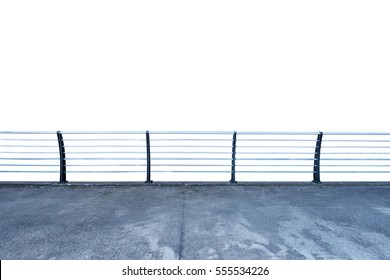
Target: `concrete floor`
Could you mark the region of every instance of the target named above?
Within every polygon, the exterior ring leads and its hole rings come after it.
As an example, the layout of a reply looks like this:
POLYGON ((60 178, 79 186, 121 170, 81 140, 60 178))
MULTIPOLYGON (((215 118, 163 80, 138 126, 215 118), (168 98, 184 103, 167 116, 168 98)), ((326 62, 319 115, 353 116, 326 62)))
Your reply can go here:
POLYGON ((222 183, 206 184, 126 184, 101 183, 97 184, 4 184, 0 185, 0 259, 284 259, 390 259, 390 184, 302 184, 298 183, 229 184, 222 183))

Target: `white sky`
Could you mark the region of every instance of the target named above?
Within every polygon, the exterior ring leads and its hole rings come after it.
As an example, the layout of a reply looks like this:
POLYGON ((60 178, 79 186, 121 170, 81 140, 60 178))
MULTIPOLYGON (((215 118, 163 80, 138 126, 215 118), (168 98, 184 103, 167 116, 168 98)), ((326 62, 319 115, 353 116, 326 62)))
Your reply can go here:
POLYGON ((2 98, 0 130, 179 130, 300 131, 389 131, 387 98, 390 88, 390 5, 388 1, 198 1, 0 1, 0 93, 2 98))

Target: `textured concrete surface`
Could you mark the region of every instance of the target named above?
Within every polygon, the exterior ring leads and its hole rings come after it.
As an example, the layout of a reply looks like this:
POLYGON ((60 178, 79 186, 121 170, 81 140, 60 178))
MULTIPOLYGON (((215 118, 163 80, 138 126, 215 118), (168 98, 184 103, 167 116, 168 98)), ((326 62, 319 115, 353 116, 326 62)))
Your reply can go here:
POLYGON ((382 184, 355 185, 351 184, 273 184, 245 185, 213 184, 207 185, 185 184, 156 184, 151 185, 135 184, 69 184, 1 185, 0 190, 0 259, 385 259, 390 260, 390 185, 382 184))

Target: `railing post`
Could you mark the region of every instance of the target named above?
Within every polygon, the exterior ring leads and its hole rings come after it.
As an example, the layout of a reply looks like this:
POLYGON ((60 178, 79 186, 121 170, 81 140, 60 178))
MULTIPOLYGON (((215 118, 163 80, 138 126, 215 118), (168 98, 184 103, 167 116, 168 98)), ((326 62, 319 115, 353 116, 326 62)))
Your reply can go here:
POLYGON ((235 130, 233 134, 232 149, 232 154, 231 171, 231 178, 230 183, 237 183, 235 177, 235 170, 236 164, 235 166, 236 156, 236 149, 237 133, 235 130))
POLYGON ((62 131, 57 131, 57 135, 59 151, 60 161, 60 178, 59 182, 61 183, 65 183, 67 182, 66 177, 66 159, 65 148, 63 138, 61 132, 62 131))
POLYGON ((150 138, 149 131, 146 131, 146 146, 147 164, 147 178, 145 182, 146 183, 152 183, 153 181, 151 179, 151 164, 150 147, 150 138))
POLYGON ((315 151, 314 160, 313 177, 313 181, 311 182, 317 183, 321 183, 320 176, 320 162, 321 148, 323 133, 321 132, 319 132, 317 138, 315 151))

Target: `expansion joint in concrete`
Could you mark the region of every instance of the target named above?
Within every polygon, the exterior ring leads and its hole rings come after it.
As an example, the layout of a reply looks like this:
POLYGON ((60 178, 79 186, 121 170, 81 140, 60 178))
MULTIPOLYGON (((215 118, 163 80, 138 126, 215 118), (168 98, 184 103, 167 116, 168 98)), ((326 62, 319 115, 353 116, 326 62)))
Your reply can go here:
POLYGON ((179 254, 179 260, 183 259, 182 258, 182 254, 184 238, 184 224, 185 206, 185 191, 183 188, 182 193, 182 213, 181 220, 180 233, 180 237, 179 254))

